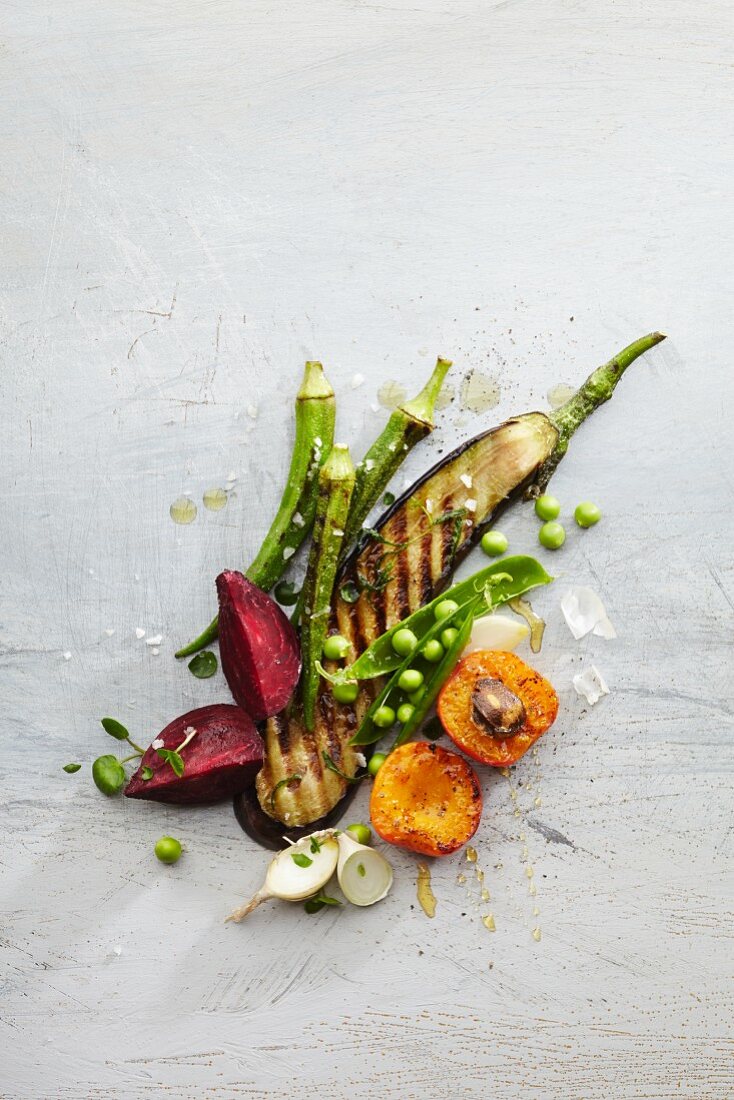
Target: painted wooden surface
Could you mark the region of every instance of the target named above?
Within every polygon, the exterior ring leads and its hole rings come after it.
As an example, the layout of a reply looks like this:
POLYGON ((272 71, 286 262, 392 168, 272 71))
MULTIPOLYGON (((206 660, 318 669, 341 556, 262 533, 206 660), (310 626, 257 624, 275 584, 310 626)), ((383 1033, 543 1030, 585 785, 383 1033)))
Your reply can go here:
MULTIPOLYGON (((619 0, 395 0, 381 5, 354 0, 47 3, 6 5, 3 22, 3 569, 0 632, 3 707, 1 1095, 6 1098, 300 1097, 537 1097, 541 1100, 722 1100, 734 1093, 732 947, 732 404, 731 5, 619 0), (416 910, 414 859, 395 854, 396 890, 379 908, 306 916, 300 908, 272 907, 238 928, 221 920, 260 880, 265 858, 239 830, 228 806, 190 811, 103 799, 89 781, 88 762, 110 746, 97 718, 116 714, 144 741, 183 709, 228 696, 221 678, 198 683, 171 654, 212 613, 214 572, 250 558, 269 521, 287 465, 291 401, 304 358, 322 358, 340 394, 339 433, 360 453, 385 421, 376 390, 391 378, 417 390, 438 352, 454 358, 454 389, 472 368, 500 379, 500 407, 482 418, 450 405, 433 440, 410 458, 406 473, 417 474, 448 444, 511 412, 544 406, 552 385, 575 382, 628 341, 656 327, 670 339, 631 370, 614 399, 579 436, 553 486, 567 506, 590 496, 604 507, 605 522, 545 558, 561 577, 535 601, 549 621, 539 666, 559 686, 560 721, 511 779, 485 774, 486 814, 476 843, 492 901, 456 881, 471 870, 459 855, 434 865, 435 920, 416 910), (590 583, 603 597, 620 638, 573 641, 560 617, 559 597, 570 582, 590 583), (594 660, 612 693, 592 710, 572 692, 571 675, 594 660), (188 851, 174 869, 157 865, 151 847, 162 832, 180 836, 188 851), (200 507, 193 525, 175 527, 167 509, 186 490, 200 507), (200 499, 234 472, 238 477, 225 510, 209 513, 200 499), (157 657, 135 630, 164 635, 157 657), (75 777, 60 771, 68 760, 85 762, 75 777), (496 933, 479 923, 492 910, 496 933)), ((520 507, 503 524, 515 550, 535 551, 535 520, 520 507)))

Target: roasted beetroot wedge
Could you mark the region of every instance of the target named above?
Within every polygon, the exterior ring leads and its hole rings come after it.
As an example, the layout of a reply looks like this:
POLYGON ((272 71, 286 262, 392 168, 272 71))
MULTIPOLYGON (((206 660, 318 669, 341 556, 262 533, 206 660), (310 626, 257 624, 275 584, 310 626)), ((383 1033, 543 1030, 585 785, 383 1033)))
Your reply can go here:
POLYGON ((252 719, 241 708, 228 704, 215 704, 194 710, 175 719, 159 734, 154 743, 163 742, 158 748, 173 750, 188 742, 179 754, 183 764, 183 773, 179 776, 168 761, 160 757, 156 748, 149 747, 141 759, 139 768, 131 778, 124 792, 127 797, 177 804, 196 804, 216 802, 240 793, 253 783, 263 761, 263 744, 252 719))
POLYGON ((234 699, 257 722, 280 712, 289 702, 299 678, 301 666, 300 650, 296 633, 289 620, 274 600, 239 572, 225 571, 218 576, 216 582, 219 601, 219 633, 221 664, 234 699))

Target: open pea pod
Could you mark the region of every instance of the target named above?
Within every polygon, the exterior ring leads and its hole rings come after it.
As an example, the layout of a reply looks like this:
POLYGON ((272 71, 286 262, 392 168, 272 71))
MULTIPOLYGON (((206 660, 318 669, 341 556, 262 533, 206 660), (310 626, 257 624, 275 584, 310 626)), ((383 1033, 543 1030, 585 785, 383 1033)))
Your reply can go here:
POLYGON ((423 644, 438 637, 448 627, 459 626, 459 634, 449 647, 438 665, 430 665, 418 651, 398 659, 399 665, 380 690, 367 711, 355 734, 350 741, 350 745, 369 745, 381 739, 387 731, 374 723, 374 715, 379 708, 399 692, 398 682, 402 673, 409 668, 426 669, 426 677, 424 681, 423 695, 410 720, 401 730, 396 743, 403 743, 417 727, 427 712, 441 685, 455 664, 468 639, 474 617, 479 609, 487 606, 483 592, 462 604, 449 616, 433 624, 422 639, 423 644), (431 696, 431 702, 424 706, 425 699, 431 696), (410 732, 404 733, 409 726, 410 732))
POLYGON ((553 579, 536 559, 523 554, 502 559, 452 586, 377 638, 343 674, 345 679, 367 680, 388 674, 401 665, 403 658, 393 650, 392 639, 398 630, 409 627, 422 645, 429 640, 428 633, 435 625, 435 607, 448 598, 462 606, 485 591, 487 595, 486 613, 491 612, 502 604, 536 587, 549 583, 553 579))

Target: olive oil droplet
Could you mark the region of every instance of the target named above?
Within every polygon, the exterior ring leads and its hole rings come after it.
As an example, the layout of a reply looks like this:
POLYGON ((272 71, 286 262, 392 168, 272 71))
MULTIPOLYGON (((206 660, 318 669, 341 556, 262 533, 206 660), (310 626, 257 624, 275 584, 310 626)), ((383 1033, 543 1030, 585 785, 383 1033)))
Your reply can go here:
POLYGON ((176 499, 171 505, 169 511, 170 516, 174 523, 181 525, 187 525, 193 522, 197 515, 197 508, 195 503, 187 497, 182 496, 176 499))
POLYGON ((482 923, 487 930, 492 931, 496 931, 496 926, 494 917, 491 912, 482 918, 482 923))
POLYGON ((461 398, 462 408, 472 413, 484 413, 497 406, 501 396, 501 388, 495 377, 473 370, 463 378, 461 389, 461 398))
POLYGON ((377 396, 380 404, 385 408, 392 411, 404 402, 407 396, 407 391, 403 385, 396 381, 391 380, 386 382, 379 388, 377 396))
POLYGON ((532 932, 532 936, 535 941, 538 942, 541 940, 541 931, 540 927, 536 927, 532 932))
POLYGON ((576 392, 573 387, 565 383, 558 383, 549 389, 547 393, 547 399, 549 404, 552 409, 557 409, 562 405, 576 392))
POLYGON ((422 863, 418 863, 417 892, 417 899, 423 910, 429 918, 434 918, 436 909, 436 900, 431 887, 431 875, 428 866, 422 863))
POLYGON ((485 902, 490 900, 490 893, 488 889, 484 887, 481 892, 481 901, 485 902))
POLYGON ((212 488, 206 490, 203 495, 203 503, 206 508, 211 511, 218 511, 223 509, 227 503, 227 493, 222 488, 212 488))
POLYGON ((525 873, 527 878, 531 879, 532 878, 534 874, 534 870, 532 866, 528 865, 525 869, 525 873))
POLYGON ((470 863, 476 863, 477 859, 477 854, 476 849, 469 845, 466 850, 466 861, 470 863))
POLYGON ((461 885, 465 884, 467 880, 465 874, 460 872, 457 876, 457 882, 460 886, 461 885))

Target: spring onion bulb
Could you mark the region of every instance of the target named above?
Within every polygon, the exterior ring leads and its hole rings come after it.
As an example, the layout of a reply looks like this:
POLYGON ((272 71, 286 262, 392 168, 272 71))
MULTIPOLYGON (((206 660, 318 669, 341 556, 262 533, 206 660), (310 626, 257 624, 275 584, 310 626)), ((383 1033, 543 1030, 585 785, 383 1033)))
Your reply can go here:
POLYGON ((345 832, 341 832, 338 837, 339 853, 337 867, 337 875, 340 888, 348 901, 357 906, 369 906, 383 899, 390 890, 393 880, 393 874, 391 866, 383 856, 372 848, 358 843, 345 832))
POLYGON ((273 898, 289 901, 302 901, 317 893, 325 886, 335 871, 341 849, 332 830, 324 830, 305 837, 285 850, 278 853, 269 865, 264 884, 248 903, 232 912, 225 920, 239 922, 264 901, 273 898))

